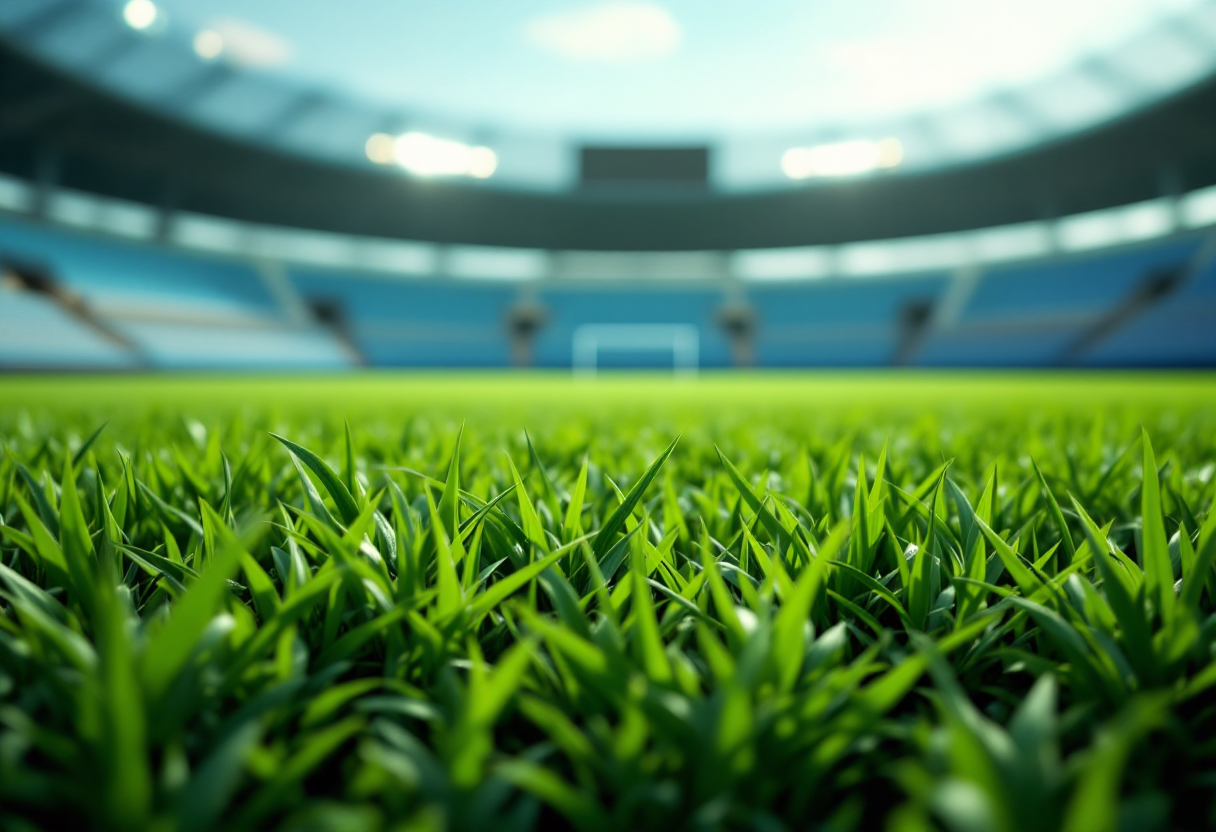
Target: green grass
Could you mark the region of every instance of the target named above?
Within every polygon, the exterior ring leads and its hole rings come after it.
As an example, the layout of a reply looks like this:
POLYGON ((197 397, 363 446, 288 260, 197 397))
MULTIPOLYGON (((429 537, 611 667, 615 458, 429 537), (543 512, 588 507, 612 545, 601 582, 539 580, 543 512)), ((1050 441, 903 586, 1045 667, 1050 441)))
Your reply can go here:
POLYGON ((509 374, 273 378, 0 378, 0 829, 211 830, 737 829, 742 830, 1159 830, 1216 826, 1216 386, 1212 375, 775 375, 676 382, 662 376, 619 377, 588 385, 553 377, 509 374))

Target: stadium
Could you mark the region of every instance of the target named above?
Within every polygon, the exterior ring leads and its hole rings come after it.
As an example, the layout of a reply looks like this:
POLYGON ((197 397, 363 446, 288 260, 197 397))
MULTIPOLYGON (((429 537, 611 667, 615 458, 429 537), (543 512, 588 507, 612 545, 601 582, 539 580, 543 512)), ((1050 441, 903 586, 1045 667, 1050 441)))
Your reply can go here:
POLYGON ((674 0, 477 0, 443 5, 383 0, 0 0, 0 828, 18 830, 533 830, 1155 830, 1216 828, 1216 1, 1208 0, 957 0, 734 4, 674 0))

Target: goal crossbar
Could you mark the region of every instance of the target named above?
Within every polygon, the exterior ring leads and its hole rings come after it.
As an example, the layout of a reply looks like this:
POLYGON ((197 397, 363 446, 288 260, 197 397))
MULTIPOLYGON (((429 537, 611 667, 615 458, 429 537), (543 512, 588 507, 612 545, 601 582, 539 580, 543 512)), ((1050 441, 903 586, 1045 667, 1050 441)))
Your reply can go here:
POLYGON ((594 376, 597 370, 601 351, 624 352, 646 352, 671 351, 673 371, 678 375, 695 375, 699 365, 700 332, 696 326, 683 324, 587 324, 575 328, 572 339, 572 361, 575 374, 594 376))

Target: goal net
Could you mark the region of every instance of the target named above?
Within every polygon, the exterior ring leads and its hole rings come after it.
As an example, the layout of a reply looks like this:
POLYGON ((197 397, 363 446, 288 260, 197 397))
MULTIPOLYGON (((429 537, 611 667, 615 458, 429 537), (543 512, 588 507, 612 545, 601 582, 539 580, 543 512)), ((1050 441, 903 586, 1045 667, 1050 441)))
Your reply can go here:
POLYGON ((669 355, 673 372, 679 376, 695 375, 699 366, 699 330, 693 325, 641 324, 590 324, 577 327, 573 333, 572 356, 574 373, 583 376, 595 376, 605 358, 611 358, 613 366, 620 366, 621 361, 638 360, 637 366, 641 366, 640 359, 661 354, 669 355))

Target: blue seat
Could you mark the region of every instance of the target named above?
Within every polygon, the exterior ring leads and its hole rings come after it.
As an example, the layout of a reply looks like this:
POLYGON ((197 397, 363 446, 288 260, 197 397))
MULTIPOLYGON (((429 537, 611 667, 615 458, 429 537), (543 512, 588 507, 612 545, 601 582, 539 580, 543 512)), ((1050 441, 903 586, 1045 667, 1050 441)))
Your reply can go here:
POLYGON ((353 338, 371 364, 383 366, 440 366, 444 367, 503 366, 510 364, 510 344, 506 326, 506 312, 515 295, 514 287, 448 280, 376 278, 352 273, 314 269, 298 269, 291 272, 292 283, 306 299, 338 301, 350 322, 353 338))
POLYGON ((170 369, 220 368, 237 370, 248 369, 339 369, 352 366, 352 359, 329 333, 319 328, 239 328, 209 325, 141 321, 122 324, 122 331, 138 344, 147 361, 154 367, 170 369))
POLYGON ((510 354, 509 345, 505 337, 499 336, 492 339, 451 341, 437 343, 427 339, 405 340, 372 339, 360 338, 360 345, 369 363, 374 366, 393 367, 432 367, 455 368, 478 367, 505 367, 510 365, 510 354))
POLYGON ((791 367, 806 366, 831 366, 864 367, 890 365, 898 348, 901 324, 900 315, 911 303, 936 302, 947 285, 948 275, 939 273, 889 278, 855 278, 816 283, 755 287, 747 294, 757 310, 759 323, 756 346, 757 363, 763 366, 791 367))
POLYGON ((1216 366, 1216 264, 1211 264, 1201 273, 1157 304, 1149 307, 1125 325, 1097 344, 1085 358, 1085 363, 1097 366, 1216 366))
POLYGON ((43 297, 24 292, 0 290, 0 367, 27 368, 73 367, 77 368, 108 369, 137 366, 139 359, 138 354, 106 338, 58 307, 55 303, 43 297))
POLYGON ((929 336, 917 355, 916 364, 931 367, 1020 367, 1053 366, 1059 363, 1068 347, 1082 332, 1080 327, 1054 326, 1012 332, 997 330, 990 332, 943 333, 929 336))
POLYGON ((343 272, 307 269, 293 269, 290 276, 298 291, 307 298, 337 299, 354 322, 432 322, 455 321, 502 325, 505 311, 515 294, 514 287, 421 278, 378 278, 343 272))
POLYGON ((1101 312, 1115 306, 1155 271, 1182 267, 1198 251, 1200 241, 1187 239, 1170 241, 1114 252, 1064 257, 1030 265, 999 268, 986 272, 964 310, 963 319, 973 321, 1053 314, 1101 312))
POLYGON ((96 304, 138 304, 170 307, 179 306, 270 315, 278 314, 275 302, 252 267, 238 262, 117 241, 108 241, 11 220, 1 220, 0 225, 0 257, 45 268, 62 283, 96 304))
MULTIPOLYGON (((133 349, 106 337, 44 296, 7 290, 0 298, 0 363, 9 366, 307 367, 337 368, 352 360, 341 340, 321 326, 288 321, 271 290, 251 263, 85 234, 24 221, 0 219, 0 257, 42 268, 88 300, 96 313, 137 345, 133 349)), ((542 367, 571 367, 575 332, 583 325, 681 325, 697 329, 701 367, 726 367, 732 363, 731 345, 717 319, 727 297, 720 287, 703 283, 599 282, 521 285, 434 277, 395 278, 355 270, 291 268, 289 277, 304 299, 338 302, 356 346, 373 366, 500 367, 511 363, 510 310, 524 299, 545 309, 545 319, 533 342, 533 363, 542 367)), ((986 271, 954 322, 927 332, 913 359, 922 366, 1051 366, 1066 360, 1068 348, 1156 272, 1189 265, 1202 243, 1197 237, 1178 237, 1113 251, 1059 257, 986 271)), ((939 273, 746 286, 745 300, 757 313, 754 355, 758 366, 885 366, 895 359, 903 337, 902 312, 914 303, 937 304, 951 284, 951 274, 939 273)), ((1094 366, 1212 366, 1216 361, 1216 271, 1215 264, 1093 345, 1080 360, 1094 366)), ((660 344, 634 349, 602 348, 598 367, 671 367, 673 349, 660 344)))
POLYGON ((910 302, 936 299, 946 286, 948 276, 943 273, 926 276, 883 278, 857 278, 787 285, 760 286, 749 289, 748 296, 756 308, 762 325, 834 325, 846 323, 869 324, 885 324, 895 322, 902 308, 910 302))
POLYGON ((837 336, 815 340, 783 341, 760 337, 756 346, 756 361, 759 366, 791 368, 802 367, 876 367, 890 364, 897 348, 896 332, 892 329, 888 331, 870 332, 855 337, 837 336))

